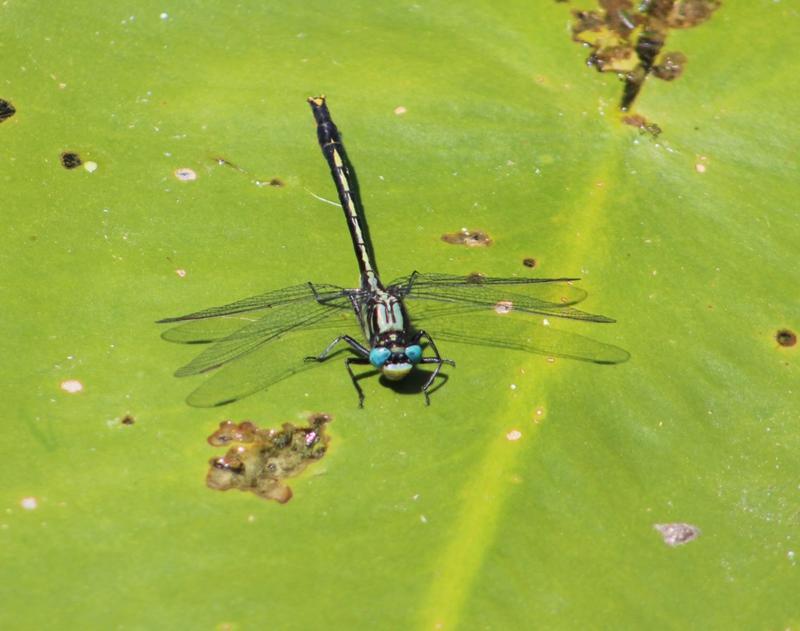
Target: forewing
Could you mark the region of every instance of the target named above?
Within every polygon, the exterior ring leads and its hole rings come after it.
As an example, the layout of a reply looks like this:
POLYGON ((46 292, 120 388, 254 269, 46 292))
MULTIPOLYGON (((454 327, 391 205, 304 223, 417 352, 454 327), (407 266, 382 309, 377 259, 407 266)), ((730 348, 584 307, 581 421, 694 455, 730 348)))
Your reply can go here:
POLYGON ((222 366, 244 356, 265 345, 270 345, 279 339, 306 328, 318 329, 323 322, 337 314, 350 313, 335 304, 315 304, 302 305, 302 309, 282 309, 269 312, 257 320, 237 329, 225 337, 216 341, 208 348, 190 362, 176 371, 175 376, 181 377, 206 372, 222 366))
POLYGON ((158 323, 166 323, 220 317, 267 309, 298 302, 313 301, 318 301, 322 302, 334 299, 348 290, 329 284, 314 284, 313 289, 309 283, 305 283, 267 292, 224 305, 210 308, 180 316, 167 318, 158 321, 158 323))
POLYGON ((590 314, 571 307, 586 298, 588 293, 570 283, 577 279, 566 278, 540 279, 485 277, 477 275, 465 276, 420 273, 398 279, 390 285, 391 289, 404 297, 409 307, 414 300, 450 303, 466 311, 497 310, 510 310, 578 320, 607 323, 615 321, 602 315, 590 314))

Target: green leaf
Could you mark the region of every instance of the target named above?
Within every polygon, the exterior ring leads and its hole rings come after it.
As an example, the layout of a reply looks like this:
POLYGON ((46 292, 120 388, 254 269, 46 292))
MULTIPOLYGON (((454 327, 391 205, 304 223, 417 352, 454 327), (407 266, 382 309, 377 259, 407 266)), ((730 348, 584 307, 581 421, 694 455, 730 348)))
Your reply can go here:
POLYGON ((0 123, 3 170, 2 326, 6 448, 0 526, 0 625, 4 628, 363 628, 792 628, 798 625, 798 350, 775 341, 779 329, 800 330, 797 148, 800 144, 794 55, 800 17, 788 1, 725 2, 707 23, 670 33, 666 47, 689 59, 677 81, 646 80, 634 110, 664 130, 656 139, 620 121, 621 82, 585 66, 587 51, 570 40, 570 4, 547 2, 313 2, 8 4, 2 7, 2 97, 17 111, 0 123), (199 349, 165 343, 153 321, 308 281, 354 286, 357 271, 340 210, 319 200, 336 198, 305 97, 325 93, 357 174, 381 272, 388 279, 418 270, 452 274, 579 276, 588 296, 580 308, 616 319, 615 325, 552 320, 552 327, 627 350, 631 360, 612 366, 442 341, 440 351, 457 362, 427 408, 421 395, 365 378, 366 407, 361 411, 340 358, 225 408, 191 409, 183 400, 205 377, 172 377, 199 349), (223 454, 205 441, 225 418, 271 427, 304 423, 312 411, 331 414, 329 452, 290 483, 295 497, 283 506, 248 493, 206 489, 207 461, 223 454), (478 249, 449 244, 439 238, 464 228, 486 231, 493 245, 478 249), (667 546, 655 525, 677 523, 700 529, 695 541, 667 546), (60 164, 62 152, 77 153, 84 164, 69 170, 60 164), (192 169, 197 179, 180 180, 179 169, 192 169))

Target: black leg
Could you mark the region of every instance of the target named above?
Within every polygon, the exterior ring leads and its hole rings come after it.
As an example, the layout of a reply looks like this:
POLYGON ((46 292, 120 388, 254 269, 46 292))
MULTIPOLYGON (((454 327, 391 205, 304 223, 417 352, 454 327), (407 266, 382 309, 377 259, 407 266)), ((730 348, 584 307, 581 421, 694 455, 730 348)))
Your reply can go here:
POLYGON ((363 404, 365 396, 362 389, 358 383, 357 378, 353 372, 351 366, 352 364, 363 365, 369 364, 369 359, 349 357, 345 359, 345 365, 350 376, 353 384, 358 394, 359 400, 359 407, 363 409, 363 404))
POLYGON ((440 372, 442 364, 447 364, 455 367, 455 362, 448 359, 442 359, 432 338, 424 331, 418 331, 414 337, 414 341, 418 342, 423 339, 427 340, 434 354, 434 358, 423 358, 420 363, 427 364, 436 364, 436 368, 424 385, 422 390, 425 396, 426 405, 430 405, 430 399, 428 391, 430 387, 440 372))
POLYGON ((349 335, 340 335, 334 339, 320 355, 316 356, 308 356, 304 359, 307 361, 315 361, 322 362, 327 358, 333 348, 341 341, 345 341, 360 358, 369 358, 369 350, 349 335))
POLYGON ((322 362, 327 358, 331 351, 339 342, 344 341, 359 357, 349 357, 345 359, 345 365, 359 398, 359 407, 363 409, 364 394, 351 367, 352 364, 363 365, 369 365, 369 350, 349 335, 340 335, 334 339, 320 355, 316 356, 307 356, 304 360, 322 362))
POLYGON ((306 283, 316 302, 322 305, 330 305, 332 301, 345 296, 349 297, 352 302, 352 294, 354 290, 343 290, 340 292, 334 292, 328 291, 326 296, 321 295, 316 286, 310 281, 306 283))

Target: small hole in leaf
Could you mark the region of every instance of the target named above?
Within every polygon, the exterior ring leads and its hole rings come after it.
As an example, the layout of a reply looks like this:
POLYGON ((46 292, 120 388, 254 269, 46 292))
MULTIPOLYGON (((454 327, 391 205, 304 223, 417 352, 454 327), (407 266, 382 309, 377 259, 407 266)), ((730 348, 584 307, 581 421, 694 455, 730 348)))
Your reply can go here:
POLYGON ((16 112, 15 107, 9 102, 0 98, 0 122, 4 121, 9 118, 13 116, 16 112))
POLYGON ((62 152, 60 156, 61 163, 64 168, 68 169, 72 169, 76 168, 82 164, 82 161, 78 153, 73 152, 62 152))
POLYGON ((776 332, 775 338, 779 345, 785 347, 790 347, 795 346, 797 342, 797 338, 796 333, 788 329, 783 329, 776 332))

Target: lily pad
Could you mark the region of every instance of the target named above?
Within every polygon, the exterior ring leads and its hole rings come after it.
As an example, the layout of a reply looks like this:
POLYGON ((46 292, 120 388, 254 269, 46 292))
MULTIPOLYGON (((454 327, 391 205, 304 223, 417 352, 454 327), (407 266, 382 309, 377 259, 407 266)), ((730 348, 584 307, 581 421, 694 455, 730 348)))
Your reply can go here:
POLYGON ((800 329, 797 146, 794 43, 800 18, 790 2, 725 2, 703 25, 670 33, 668 46, 688 59, 676 81, 646 80, 634 111, 662 131, 656 138, 624 122, 618 108, 623 83, 585 66, 585 50, 570 39, 573 3, 512 1, 502 3, 270 2, 232 4, 192 3, 8 4, 3 7, 2 100, 15 110, 0 122, 3 172, 3 368, 6 439, 0 532, 0 627, 19 628, 273 628, 787 628, 798 626, 798 347, 782 344, 800 329), (171 375, 198 350, 163 342, 155 320, 310 280, 351 287, 358 276, 348 235, 322 158, 305 97, 325 93, 355 168, 381 271, 388 279, 418 270, 461 275, 580 277, 586 311, 608 315, 616 324, 550 323, 555 328, 629 351, 627 363, 603 365, 442 340, 440 351, 457 362, 427 408, 420 393, 365 379, 366 407, 360 410, 341 361, 328 362, 224 408, 192 409, 183 400, 204 377, 179 380, 171 375), (219 493, 204 484, 209 459, 219 455, 205 440, 225 419, 274 428, 303 425, 312 413, 330 415, 326 455, 290 482, 294 497, 283 505, 246 493, 219 493), (463 230, 490 235, 491 246, 467 248, 440 239, 463 230), (697 536, 672 547, 656 528, 679 525, 693 528, 697 536), (81 165, 63 168, 64 153, 79 155, 81 165))

